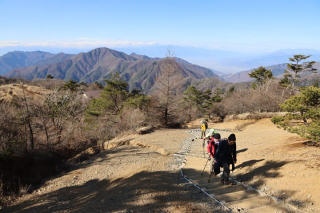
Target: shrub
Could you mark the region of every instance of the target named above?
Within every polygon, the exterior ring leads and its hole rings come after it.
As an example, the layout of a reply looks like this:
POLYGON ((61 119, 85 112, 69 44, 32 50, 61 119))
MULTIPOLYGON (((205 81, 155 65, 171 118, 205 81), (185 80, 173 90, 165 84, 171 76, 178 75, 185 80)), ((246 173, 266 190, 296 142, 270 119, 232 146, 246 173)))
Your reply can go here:
POLYGON ((153 107, 159 106, 157 101, 157 105, 151 105, 156 100, 144 94, 143 94, 138 90, 129 91, 127 82, 120 78, 119 74, 114 74, 112 78, 106 81, 106 85, 103 90, 100 97, 91 100, 87 109, 87 113, 86 120, 87 124, 87 129, 90 135, 98 135, 97 140, 107 140, 116 136, 122 132, 131 130, 143 125, 152 123, 157 121, 156 116, 160 116, 159 109, 157 113, 153 107))
POLYGON ((273 117, 272 117, 271 121, 275 124, 277 124, 283 121, 284 121, 284 117, 282 116, 275 116, 273 117))
POLYGON ((302 136, 312 140, 316 142, 320 142, 320 88, 309 86, 311 87, 301 88, 300 93, 287 99, 284 103, 280 105, 282 110, 289 112, 281 118, 277 117, 272 118, 273 122, 277 124, 281 127, 291 132, 296 133, 302 136))
POLYGON ((82 101, 80 95, 66 91, 59 91, 55 91, 38 99, 34 100, 29 96, 20 97, 16 96, 12 102, 0 102, 0 119, 5 122, 0 122, 0 182, 4 183, 0 189, 6 196, 12 193, 19 193, 20 187, 24 188, 29 185, 39 184, 43 178, 56 174, 61 168, 62 162, 73 155, 92 145, 92 141, 88 138, 83 126, 83 113, 86 106, 82 101))
POLYGON ((257 112, 274 112, 282 110, 279 106, 280 102, 281 103, 289 96, 291 91, 287 89, 283 88, 278 84, 277 80, 271 80, 256 88, 240 89, 237 90, 232 93, 224 98, 221 103, 223 106, 226 114, 239 114, 248 112, 252 113, 257 112))

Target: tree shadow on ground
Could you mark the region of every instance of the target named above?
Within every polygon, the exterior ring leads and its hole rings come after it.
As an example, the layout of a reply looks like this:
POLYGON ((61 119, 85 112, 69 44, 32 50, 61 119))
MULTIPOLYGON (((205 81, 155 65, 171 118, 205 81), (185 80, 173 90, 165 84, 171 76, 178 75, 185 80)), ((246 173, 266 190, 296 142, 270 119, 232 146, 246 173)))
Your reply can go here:
POLYGON ((262 161, 265 159, 260 159, 258 160, 249 160, 244 162, 240 164, 235 167, 237 169, 246 167, 250 166, 249 167, 253 165, 258 162, 262 161))
MULTIPOLYGON (((126 178, 121 178, 113 180, 102 180, 94 179, 82 185, 62 188, 52 192, 37 196, 31 199, 5 209, 4 212, 66 212, 114 212, 118 211, 131 212, 161 212, 161 209, 170 208, 174 210, 186 211, 207 212, 207 210, 199 208, 198 210, 196 206, 208 201, 204 195, 189 185, 185 184, 185 180, 181 178, 177 172, 161 171, 151 172, 143 171, 126 178)), ((208 209, 208 212, 224 212, 217 207, 212 206, 212 209, 208 209)))
POLYGON ((236 151, 237 154, 240 153, 244 152, 248 150, 248 148, 244 148, 236 151))
MULTIPOLYGON (((264 178, 270 177, 275 178, 280 176, 279 169, 288 162, 284 161, 278 162, 272 161, 267 161, 265 164, 250 171, 246 173, 239 174, 235 177, 238 181, 242 181, 247 180, 245 181, 253 180, 255 175, 262 177, 258 180, 250 183, 250 187, 251 186, 257 189, 265 184, 264 178)), ((228 200, 232 197, 232 193, 239 191, 239 188, 234 187, 230 186, 230 188, 226 188, 226 186, 220 183, 220 179, 219 176, 211 178, 211 182, 207 183, 205 178, 201 181, 195 181, 201 185, 204 184, 205 188, 209 190, 207 193, 215 195, 218 200, 222 199, 223 200, 228 200), (226 190, 226 194, 221 192, 226 190)), ((251 198, 253 191, 248 189, 248 193, 238 194, 235 200, 233 197, 233 201, 245 200, 251 198)), ((279 205, 275 203, 271 202, 264 205, 272 206, 276 209, 281 212, 293 212, 288 209, 281 204, 279 205)), ((192 169, 183 169, 185 175, 193 180, 199 178, 198 174, 192 169)), ((281 191, 281 194, 287 196, 286 199, 290 198, 296 191, 281 191)), ((256 160, 250 161, 244 164, 249 164, 253 165, 255 162, 259 162, 265 159, 256 160)), ((207 173, 200 177, 208 177, 209 173, 207 173)), ((303 203, 304 201, 300 200, 299 203, 303 203)), ((257 198, 259 195, 257 192, 256 194, 257 198)), ((225 204, 228 206, 228 203, 225 204)))
MULTIPOLYGON (((239 181, 245 182, 249 183, 249 185, 257 189, 261 189, 265 184, 265 178, 276 178, 281 177, 281 175, 279 171, 281 167, 282 167, 288 163, 290 163, 290 161, 269 161, 271 160, 267 161, 261 166, 254 168, 248 170, 250 171, 243 172, 239 174, 236 175, 236 179, 239 181), (255 176, 259 177, 257 180, 253 181, 255 176)), ((281 190, 274 193, 273 196, 275 196, 278 200, 282 201, 286 201, 292 205, 293 205, 299 208, 304 207, 309 203, 311 203, 311 201, 304 199, 299 200, 295 199, 296 200, 291 200, 291 198, 296 192, 297 191, 289 190, 281 190)), ((251 166, 256 163, 265 159, 261 159, 259 160, 252 160, 244 162, 244 163, 237 166, 239 168, 247 166, 251 166)))
MULTIPOLYGON (((280 176, 280 172, 278 170, 283 166, 288 163, 290 162, 288 161, 269 161, 271 160, 264 162, 264 165, 257 167, 245 172, 241 173, 236 176, 237 179, 243 181, 251 181, 254 177, 255 176, 259 176, 263 178, 275 178, 280 176)), ((242 163, 246 166, 252 165, 255 163, 264 160, 262 159, 258 160, 253 160, 242 163)), ((241 163, 238 167, 240 168, 240 166, 244 167, 241 163)))
MULTIPOLYGON (((186 184, 178 172, 162 171, 142 171, 131 176, 123 178, 113 179, 93 179, 83 184, 69 187, 64 187, 57 190, 33 197, 3 210, 5 212, 103 212, 115 212, 119 211, 130 212, 160 212, 164 210, 186 212, 186 211, 195 212, 224 212, 220 207, 213 205, 208 209, 203 208, 204 204, 208 202, 208 198, 190 184, 186 184)), ((236 178, 248 181, 252 180, 255 175, 275 178, 279 176, 279 169, 288 162, 284 161, 277 162, 268 160, 265 164, 246 173, 240 174, 236 178)), ((185 174, 192 173, 200 177, 201 171, 191 169, 187 169, 185 174)), ((91 161, 90 162, 99 161, 99 157, 109 156, 107 151, 91 161)), ((255 187, 262 186, 264 183, 263 178, 255 183, 255 187)), ((283 192, 289 195, 295 194, 294 192, 283 192)), ((133 149, 129 148, 127 154, 133 152, 133 149)), ((245 195, 236 199, 246 199, 245 195)), ((232 187, 229 193, 234 192, 232 187)), ((302 204, 304 201, 295 201, 302 204)), ((82 166, 88 166, 89 163, 82 166)), ((225 197, 229 197, 226 193, 225 197)))

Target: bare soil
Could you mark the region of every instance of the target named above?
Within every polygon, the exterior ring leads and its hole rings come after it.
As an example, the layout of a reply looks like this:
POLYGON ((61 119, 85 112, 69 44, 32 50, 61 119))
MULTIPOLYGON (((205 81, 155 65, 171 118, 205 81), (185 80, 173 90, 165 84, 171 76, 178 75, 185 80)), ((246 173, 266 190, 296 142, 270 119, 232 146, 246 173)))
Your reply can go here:
POLYGON ((178 172, 170 169, 174 157, 172 154, 179 151, 182 142, 190 136, 185 130, 160 130, 153 133, 145 135, 131 135, 122 137, 114 140, 108 143, 111 148, 80 164, 68 172, 45 182, 41 188, 31 194, 23 196, 13 205, 5 209, 4 212, 209 212, 217 208, 214 205, 210 204, 205 196, 181 179, 178 172), (119 146, 113 145, 120 142, 119 146))
MULTIPOLYGON (((222 137, 226 138, 232 132, 236 133, 237 139, 238 160, 235 171, 231 174, 235 178, 259 189, 267 194, 272 195, 306 212, 320 212, 320 151, 319 147, 305 145, 306 139, 278 128, 268 119, 262 119, 260 120, 239 120, 213 124, 209 124, 209 128, 226 129, 230 131, 220 131, 222 137)), ((203 169, 203 163, 193 167, 199 169, 203 169)), ((195 121, 191 124, 196 125, 200 121, 195 121)))
MULTIPOLYGON (((70 171, 48 180, 37 190, 32 193, 22 197, 10 207, 6 208, 3 212, 213 212, 217 212, 218 208, 200 192, 184 182, 180 177, 178 172, 171 169, 174 162, 175 153, 179 152, 184 141, 193 136, 189 134, 184 130, 160 130, 146 135, 130 135, 121 137, 104 144, 106 150, 74 167, 70 171)), ((268 194, 275 196, 305 212, 320 212, 320 148, 304 145, 305 139, 280 129, 273 125, 269 118, 260 120, 239 120, 213 124, 209 122, 209 128, 228 129, 228 131, 220 131, 223 137, 227 137, 233 130, 237 137, 238 161, 232 176, 268 194)), ((200 159, 203 153, 199 152, 199 156, 191 163, 193 171, 199 173, 203 168, 205 159, 200 159)), ((193 140, 193 145, 201 147, 201 140, 193 140)), ((197 120, 190 125, 197 126, 201 122, 197 120)))

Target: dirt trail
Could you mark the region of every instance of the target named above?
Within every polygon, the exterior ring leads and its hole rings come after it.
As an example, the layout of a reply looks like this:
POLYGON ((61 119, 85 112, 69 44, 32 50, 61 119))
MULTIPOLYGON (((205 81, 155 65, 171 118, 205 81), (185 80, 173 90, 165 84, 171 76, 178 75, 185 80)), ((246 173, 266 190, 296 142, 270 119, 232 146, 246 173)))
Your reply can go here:
POLYGON ((234 185, 224 185, 220 183, 220 177, 212 177, 208 183, 208 176, 212 161, 207 162, 207 154, 205 158, 203 157, 202 140, 198 139, 191 145, 190 153, 187 157, 186 165, 184 166, 183 171, 184 175, 193 183, 197 185, 202 188, 204 192, 209 194, 214 201, 219 203, 223 206, 226 211, 239 212, 290 212, 291 210, 287 208, 283 205, 280 205, 269 198, 260 196, 255 190, 250 190, 240 184, 234 185), (207 168, 206 172, 202 173, 198 171, 207 164, 206 168, 207 168))
MULTIPOLYGON (((256 121, 252 120, 245 120, 233 121, 215 124, 209 124, 209 126, 218 129, 229 129, 233 130, 237 137, 238 161, 235 172, 231 175, 238 180, 259 190, 262 194, 271 195, 277 198, 279 202, 292 206, 304 212, 320 212, 320 187, 319 183, 320 165, 320 149, 303 145, 304 140, 296 135, 289 133, 274 126, 268 118, 256 121), (236 130, 241 128, 241 132, 236 130)), ((191 168, 199 170, 203 168, 206 159, 201 158, 202 148, 200 139, 193 146, 194 153, 199 157, 188 157, 188 162, 185 168, 191 168)), ((226 131, 220 131, 222 137, 227 137, 232 132, 226 131)), ((200 121, 195 121, 194 124, 198 123, 200 121)), ((209 165, 206 171, 209 172, 209 165)))
MULTIPOLYGON (((281 204, 272 202, 267 198, 259 197, 255 191, 246 191, 241 185, 231 186, 222 186, 216 177, 208 185, 206 176, 210 169, 207 165, 205 177, 200 175, 206 160, 203 156, 201 140, 191 140, 196 137, 185 130, 161 130, 145 135, 130 135, 115 139, 105 144, 106 151, 102 152, 94 157, 84 161, 67 172, 59 176, 46 181, 39 189, 30 194, 24 196, 11 206, 5 209, 3 212, 151 212, 223 212, 219 206, 196 188, 180 177, 179 168, 184 165, 184 173, 210 193, 215 195, 218 199, 227 203, 229 207, 236 211, 249 212, 288 212, 281 203, 293 205, 304 212, 320 212, 320 194, 319 175, 320 155, 319 148, 303 146, 301 138, 277 128, 267 119, 256 121, 234 121, 216 124, 209 124, 209 127, 220 129, 239 129, 243 131, 237 131, 238 165, 232 176, 238 180, 250 185, 268 195, 272 195, 279 198, 281 204)), ((230 132, 221 132, 223 137, 227 137, 230 132)), ((195 120, 194 125, 200 122, 195 120)))
POLYGON ((45 182, 39 189, 28 195, 21 197, 15 204, 8 208, 4 209, 4 212, 123 212, 209 212, 219 208, 209 202, 208 198, 200 193, 191 186, 186 183, 179 175, 177 168, 181 161, 173 154, 181 151, 182 144, 191 137, 185 130, 160 130, 147 135, 129 135, 112 141, 107 145, 114 148, 102 152, 94 157, 81 163, 76 167, 58 177, 54 178, 45 182), (114 143, 120 143, 120 146, 114 147, 114 143))

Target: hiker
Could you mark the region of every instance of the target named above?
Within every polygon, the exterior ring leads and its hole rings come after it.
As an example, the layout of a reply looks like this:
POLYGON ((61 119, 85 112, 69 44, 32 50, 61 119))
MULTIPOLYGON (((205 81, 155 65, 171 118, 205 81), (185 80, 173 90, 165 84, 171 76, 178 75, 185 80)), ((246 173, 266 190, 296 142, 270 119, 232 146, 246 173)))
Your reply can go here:
POLYGON ((221 177, 221 183, 224 184, 229 184, 230 182, 229 178, 230 172, 230 164, 232 164, 232 168, 234 171, 234 165, 237 161, 236 154, 236 137, 233 133, 229 135, 228 139, 224 139, 220 141, 215 154, 214 157, 215 158, 214 171, 215 175, 216 175, 221 172, 220 171, 220 167, 223 167, 223 173, 221 177))
POLYGON ((209 160, 213 159, 211 168, 209 176, 208 182, 210 182, 211 176, 214 172, 214 175, 218 175, 216 174, 220 173, 220 169, 221 168, 216 166, 217 162, 215 160, 216 151, 217 151, 220 141, 221 137, 220 134, 213 131, 213 133, 212 138, 211 136, 208 144, 207 149, 207 150, 209 154, 209 160), (216 167, 217 168, 219 169, 218 171, 217 171, 216 167))
MULTIPOLYGON (((209 139, 207 149, 208 154, 209 152, 209 157, 213 159, 214 159, 215 152, 217 147, 218 143, 217 139, 214 138, 214 135, 210 136, 209 139)), ((220 135, 218 134, 214 133, 217 135, 220 135)))
POLYGON ((204 120, 203 121, 202 119, 200 128, 201 130, 201 139, 205 140, 206 132, 206 131, 208 127, 207 119, 204 120))
MULTIPOLYGON (((204 158, 205 158, 205 153, 204 148, 206 145, 206 141, 208 146, 209 145, 210 141, 213 140, 213 136, 216 132, 217 133, 215 129, 208 129, 208 132, 203 140, 202 146, 204 158)), ((208 148, 207 146, 207 151, 208 149, 208 148)), ((209 151, 208 152, 209 154, 209 151)))

